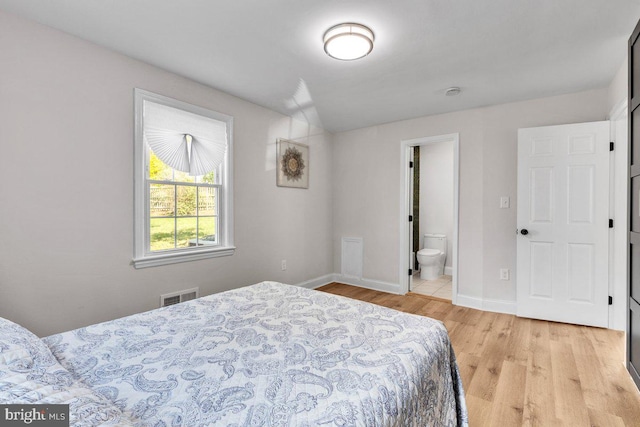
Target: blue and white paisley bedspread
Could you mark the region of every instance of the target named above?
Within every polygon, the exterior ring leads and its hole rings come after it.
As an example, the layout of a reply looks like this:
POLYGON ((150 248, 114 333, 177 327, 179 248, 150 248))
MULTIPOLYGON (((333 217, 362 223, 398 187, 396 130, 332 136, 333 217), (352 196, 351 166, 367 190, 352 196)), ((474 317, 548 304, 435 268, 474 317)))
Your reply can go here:
MULTIPOLYGON (((0 317, 0 404, 21 404, 25 405, 40 404, 46 405, 57 404, 69 404, 70 425, 75 427, 118 426, 131 426, 134 422, 122 414, 120 410, 108 400, 74 378, 72 374, 60 365, 47 346, 36 336, 25 328, 6 319, 0 317)), ((0 425, 5 425, 1 419, 0 425)))
POLYGON ((137 426, 354 426, 459 426, 468 424, 462 385, 448 334, 439 321, 325 293, 272 282, 263 283, 43 338, 61 364, 77 379, 108 400, 137 426))

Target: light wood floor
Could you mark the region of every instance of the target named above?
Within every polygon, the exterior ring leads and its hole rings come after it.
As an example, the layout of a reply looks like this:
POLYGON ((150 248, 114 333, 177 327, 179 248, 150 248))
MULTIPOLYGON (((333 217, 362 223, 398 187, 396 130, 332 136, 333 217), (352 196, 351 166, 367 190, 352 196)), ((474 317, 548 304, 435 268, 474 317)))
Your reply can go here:
POLYGON ((456 355, 464 386, 471 427, 482 426, 640 426, 640 395, 624 366, 624 333, 617 331, 520 318, 510 315, 487 312, 461 307, 415 295, 401 296, 335 283, 318 288, 318 290, 362 300, 407 312, 431 317, 443 321, 449 332, 456 355))

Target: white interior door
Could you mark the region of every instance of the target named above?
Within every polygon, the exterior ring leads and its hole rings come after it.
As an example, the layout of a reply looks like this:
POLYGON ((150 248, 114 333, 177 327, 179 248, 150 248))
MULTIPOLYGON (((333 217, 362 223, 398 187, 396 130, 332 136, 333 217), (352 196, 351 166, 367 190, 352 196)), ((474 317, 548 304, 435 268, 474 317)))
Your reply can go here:
POLYGON ((609 121, 522 129, 518 133, 518 193, 517 216, 518 229, 517 248, 517 316, 570 323, 606 327, 608 323, 609 193, 609 121))

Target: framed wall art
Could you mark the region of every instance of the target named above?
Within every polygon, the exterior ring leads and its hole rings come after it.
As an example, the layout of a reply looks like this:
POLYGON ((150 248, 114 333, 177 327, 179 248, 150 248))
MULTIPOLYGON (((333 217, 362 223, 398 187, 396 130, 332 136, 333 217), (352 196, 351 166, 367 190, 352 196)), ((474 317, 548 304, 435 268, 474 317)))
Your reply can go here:
POLYGON ((277 167, 276 180, 277 186, 283 187, 304 188, 308 188, 309 182, 309 148, 307 145, 280 138, 276 142, 277 150, 277 167))

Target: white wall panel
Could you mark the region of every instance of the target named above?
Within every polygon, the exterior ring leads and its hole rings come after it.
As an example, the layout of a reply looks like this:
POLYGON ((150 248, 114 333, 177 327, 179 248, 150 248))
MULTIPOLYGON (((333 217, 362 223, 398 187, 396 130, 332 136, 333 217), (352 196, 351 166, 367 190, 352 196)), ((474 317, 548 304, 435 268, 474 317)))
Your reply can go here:
POLYGON ((568 300, 594 303, 594 285, 593 280, 595 272, 594 257, 594 248, 592 244, 577 244, 568 244, 568 269, 567 273, 568 285, 568 300))
POLYGON ((594 220, 595 168, 593 165, 581 165, 577 166, 569 166, 567 170, 567 193, 567 210, 568 218, 567 220, 569 224, 592 224, 594 220))
POLYGON ((568 153, 569 155, 586 154, 593 154, 596 152, 595 139, 593 135, 581 135, 577 136, 573 136, 569 137, 568 153))
POLYGON ((554 171, 552 167, 535 167, 530 169, 530 187, 529 191, 530 199, 529 207, 530 215, 530 222, 535 223, 550 223, 554 221, 554 207, 553 203, 554 197, 554 171))
POLYGON ((553 142, 552 138, 536 138, 532 140, 531 151, 531 156, 544 156, 553 154, 553 142))
POLYGON ((554 281, 553 272, 554 255, 553 250, 553 243, 547 242, 533 242, 530 246, 530 289, 529 296, 550 299, 553 297, 553 285, 554 281))

